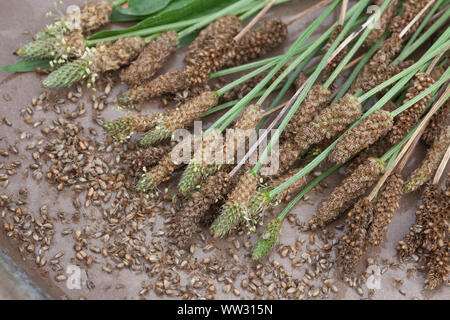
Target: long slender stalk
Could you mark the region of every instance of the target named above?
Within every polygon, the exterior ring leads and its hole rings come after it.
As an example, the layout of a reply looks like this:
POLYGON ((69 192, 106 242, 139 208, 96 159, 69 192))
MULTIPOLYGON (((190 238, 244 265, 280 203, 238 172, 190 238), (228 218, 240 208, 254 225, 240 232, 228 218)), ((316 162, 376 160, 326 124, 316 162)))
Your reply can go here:
POLYGON ((318 184, 329 176, 336 171, 340 169, 343 165, 341 164, 336 164, 328 169, 319 176, 316 178, 306 187, 293 199, 292 199, 279 215, 279 219, 284 219, 284 218, 287 214, 297 203, 299 201, 318 184))
POLYGON ((439 45, 437 48, 432 47, 422 58, 412 65, 401 72, 397 74, 381 84, 367 92, 359 98, 359 101, 364 101, 371 97, 380 91, 391 85, 397 81, 413 71, 419 70, 422 65, 426 62, 430 60, 439 53, 450 45, 450 40, 448 40, 439 46, 440 42, 436 42, 435 44, 439 45))
POLYGON ((115 7, 120 6, 126 3, 127 2, 129 1, 127 0, 119 0, 115 1, 111 3, 112 7, 115 7))
POLYGON ((342 86, 336 96, 331 103, 331 105, 335 103, 345 94, 357 77, 359 73, 362 69, 369 61, 373 55, 386 38, 388 34, 384 34, 370 49, 364 56, 363 58, 354 69, 342 86))

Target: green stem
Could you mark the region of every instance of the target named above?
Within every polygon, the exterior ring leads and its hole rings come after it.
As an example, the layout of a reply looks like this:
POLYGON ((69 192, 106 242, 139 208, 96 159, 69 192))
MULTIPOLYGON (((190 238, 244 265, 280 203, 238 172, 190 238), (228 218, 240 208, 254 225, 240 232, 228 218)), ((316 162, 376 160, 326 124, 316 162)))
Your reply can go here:
POLYGON ((380 46, 382 42, 383 43, 387 36, 386 32, 370 49, 364 56, 354 69, 339 91, 338 93, 331 103, 331 105, 336 103, 347 91, 351 86, 364 66, 367 64, 373 55, 380 46))
POLYGON ((343 166, 342 164, 338 164, 333 166, 328 169, 318 177, 316 178, 306 187, 293 199, 287 205, 280 214, 278 218, 282 220, 293 207, 309 192, 317 185, 322 181, 328 177, 330 175, 339 169, 343 166))
POLYGON ((229 68, 227 69, 221 70, 210 75, 210 79, 220 77, 227 75, 232 74, 261 66, 271 62, 276 61, 282 57, 284 55, 279 55, 281 56, 277 56, 257 61, 238 66, 229 68))
POLYGON ((167 30, 173 30, 175 31, 180 30, 185 27, 189 26, 199 21, 203 17, 178 22, 170 24, 143 29, 122 34, 114 36, 99 39, 87 40, 86 39, 85 44, 89 47, 101 42, 110 41, 114 41, 120 38, 128 37, 141 36, 146 36, 151 35, 155 33, 163 32, 167 30))
MULTIPOLYGON (((214 107, 210 109, 201 116, 201 117, 205 117, 214 113, 228 108, 234 105, 239 102, 239 98, 235 100, 229 101, 220 105, 214 107)), ((260 96, 265 92, 263 90, 259 92, 255 97, 259 97, 260 96)), ((280 84, 276 89, 276 90, 281 89, 282 86, 280 84)))
MULTIPOLYGON (((315 56, 321 49, 319 45, 316 49, 308 58, 303 61, 291 75, 290 77, 283 86, 283 87, 277 96, 272 102, 270 106, 265 111, 269 111, 276 107, 284 96, 292 84, 300 73, 304 68, 315 56)), ((257 131, 262 128, 266 122, 268 118, 264 117, 259 123, 256 128, 256 132, 257 131)))
POLYGON ((128 37, 141 36, 143 37, 151 35, 155 33, 163 32, 169 30, 179 31, 187 27, 189 28, 179 32, 178 37, 180 39, 187 35, 200 29, 223 15, 234 13, 241 13, 244 9, 244 13, 247 8, 246 4, 252 4, 253 0, 242 0, 234 4, 225 8, 218 12, 196 18, 164 25, 147 28, 104 38, 99 39, 87 40, 85 42, 86 46, 90 47, 100 42, 109 41, 114 41, 120 38, 128 37))
POLYGON ((111 3, 111 4, 113 8, 119 6, 120 6, 126 3, 127 2, 129 1, 127 0, 118 0, 111 3))
POLYGON ((253 173, 257 173, 261 167, 264 161, 267 157, 274 144, 277 143, 281 133, 284 129, 306 96, 307 92, 309 91, 316 80, 332 54, 341 42, 345 36, 349 29, 353 23, 359 16, 363 11, 369 1, 370 0, 364 0, 358 2, 353 8, 357 8, 355 12, 350 19, 349 23, 344 27, 342 31, 330 47, 329 49, 323 57, 317 68, 292 106, 273 135, 268 145, 263 152, 254 168, 252 169, 253 173))
MULTIPOLYGON (((440 45, 435 49, 433 47, 428 50, 426 54, 418 61, 412 65, 381 84, 372 89, 359 98, 360 103, 361 102, 366 100, 380 91, 407 75, 420 69, 421 66, 445 49, 450 45, 450 40, 449 40, 440 45)), ((439 44, 439 41, 434 44, 439 44)))
MULTIPOLYGON (((239 19, 242 21, 244 21, 246 20, 252 16, 257 12, 264 8, 271 0, 267 0, 266 2, 260 4, 249 10, 245 13, 240 16, 239 15, 239 19)), ((290 1, 292 0, 279 0, 273 5, 276 6, 290 1)))
POLYGON ((226 92, 246 81, 254 77, 270 68, 275 65, 277 61, 273 61, 255 70, 236 80, 226 85, 217 91, 217 95, 220 96, 224 94, 226 92))
POLYGON ((379 159, 384 162, 391 158, 394 155, 399 152, 405 143, 409 140, 416 130, 420 124, 422 120, 417 124, 415 125, 405 137, 390 149, 379 159))

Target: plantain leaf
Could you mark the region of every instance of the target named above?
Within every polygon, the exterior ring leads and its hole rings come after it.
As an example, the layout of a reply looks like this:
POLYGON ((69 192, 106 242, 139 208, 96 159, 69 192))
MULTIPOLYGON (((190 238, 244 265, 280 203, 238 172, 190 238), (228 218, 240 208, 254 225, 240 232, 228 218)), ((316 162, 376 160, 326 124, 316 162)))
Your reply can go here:
MULTIPOLYGON (((129 28, 103 31, 97 33, 88 38, 88 40, 101 39, 107 37, 116 36, 122 34, 162 25, 173 23, 185 19, 191 19, 205 14, 210 11, 216 11, 237 1, 238 0, 172 0, 170 4, 162 10, 155 14, 151 15, 135 25, 129 28)), ((114 10, 110 20, 114 22, 123 21, 134 21, 143 17, 135 16, 129 16, 131 20, 126 20, 126 15, 114 14, 114 10), (120 20, 113 20, 114 17, 120 20)))
POLYGON ((118 12, 124 15, 141 16, 147 16, 155 13, 165 8, 172 0, 129 0, 127 8, 117 7, 117 12, 118 12))
POLYGON ((50 68, 50 60, 44 59, 26 59, 28 60, 23 60, 6 66, 0 67, 0 70, 11 72, 29 72, 36 71, 37 68, 43 69, 47 69, 50 68))

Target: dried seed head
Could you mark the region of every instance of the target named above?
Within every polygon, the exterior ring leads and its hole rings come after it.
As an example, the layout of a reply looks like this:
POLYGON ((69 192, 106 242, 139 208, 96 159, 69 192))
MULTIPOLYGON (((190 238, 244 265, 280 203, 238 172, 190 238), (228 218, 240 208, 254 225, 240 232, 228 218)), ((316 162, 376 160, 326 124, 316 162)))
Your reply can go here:
POLYGON ((297 136, 302 138, 300 142, 300 146, 302 150, 306 150, 311 146, 333 137, 345 130, 349 125, 361 117, 361 113, 362 107, 357 98, 349 94, 347 94, 339 100, 339 102, 324 109, 320 113, 314 117, 313 121, 302 126, 298 132, 297 136))
POLYGON ((253 59, 255 59, 266 54, 284 42, 287 36, 287 26, 282 22, 280 18, 268 18, 262 20, 253 28, 244 35, 239 41, 236 46, 236 50, 234 58, 228 63, 228 66, 235 66, 243 64, 253 59))
POLYGON ((421 166, 414 171, 409 177, 405 183, 404 190, 406 193, 411 192, 415 190, 428 181, 432 178, 444 156, 447 150, 450 145, 450 127, 446 127, 448 128, 443 129, 440 135, 429 149, 424 160, 422 161, 421 166))
POLYGON ((257 189, 258 179, 252 172, 246 172, 240 179, 237 185, 224 205, 222 206, 220 215, 216 218, 210 228, 211 231, 214 237, 225 237, 231 230, 236 229, 247 215, 248 205, 251 197, 257 189))
POLYGON ((401 63, 399 67, 390 67, 391 60, 392 61, 402 49, 403 45, 402 39, 396 34, 392 34, 391 37, 383 42, 369 62, 364 67, 351 87, 350 92, 356 92, 360 89, 362 89, 366 92, 387 80, 386 75, 387 72, 392 73, 399 71, 400 68, 405 67, 401 63))
POLYGON ((300 129, 303 125, 308 123, 312 121, 319 111, 324 108, 331 94, 329 90, 320 85, 314 85, 308 93, 305 98, 300 107, 296 111, 283 132, 283 136, 291 141, 296 141, 298 137, 298 133, 300 129))
MULTIPOLYGON (((242 29, 242 24, 241 20, 234 15, 227 15, 216 20, 210 24, 205 28, 199 34, 189 46, 190 51, 194 51, 200 48, 204 47, 204 41, 210 38, 225 34, 229 35, 232 37, 236 36, 242 29)), ((189 51, 186 56, 186 61, 191 59, 191 55, 189 51)))
POLYGON ((118 98, 119 104, 123 106, 129 106, 135 103, 166 94, 175 93, 190 87, 191 85, 188 81, 188 75, 185 70, 175 70, 159 76, 152 80, 146 81, 140 85, 136 86, 121 94, 118 98))
POLYGON ((252 257, 253 260, 259 260, 265 257, 272 249, 275 245, 281 232, 281 228, 282 220, 278 218, 274 218, 276 219, 271 220, 259 238, 253 250, 252 257))
MULTIPOLYGON (((297 90, 302 87, 305 82, 306 82, 307 78, 307 76, 302 72, 300 72, 296 78, 294 82, 295 87, 297 90)), ((314 86, 310 89, 312 90, 315 86, 314 86)))
POLYGON ((288 171, 298 158, 299 154, 302 150, 302 149, 296 141, 294 142, 289 141, 291 140, 287 140, 283 141, 279 148, 279 168, 277 173, 278 175, 286 173, 288 171))
POLYGON ((369 158, 366 162, 362 164, 343 180, 339 186, 335 188, 328 198, 323 202, 321 204, 310 221, 310 225, 313 229, 324 226, 338 218, 343 212, 351 206, 362 196, 368 191, 379 178, 384 171, 384 165, 377 159, 373 158, 369 158))
POLYGON ((145 192, 151 189, 155 188, 161 183, 170 179, 174 171, 181 166, 181 163, 176 163, 172 160, 175 158, 171 151, 163 157, 156 166, 151 169, 147 172, 143 174, 141 178, 138 182, 136 186, 136 191, 141 192, 145 192))
MULTIPOLYGON (((384 11, 381 15, 378 26, 377 28, 373 28, 369 34, 366 39, 366 43, 371 46, 375 44, 381 37, 387 29, 391 20, 397 13, 397 8, 398 0, 392 0, 388 5, 384 11)), ((384 0, 377 0, 376 5, 380 7, 383 4, 384 0)))
MULTIPOLYGON (((424 112, 428 103, 432 97, 431 93, 425 97, 398 115, 396 116, 393 127, 392 132, 390 135, 390 142, 394 145, 405 137, 413 126, 418 123, 420 118, 424 112)), ((413 86, 408 89, 404 103, 412 99, 426 89, 433 85, 434 81, 428 74, 424 73, 417 73, 415 76, 415 80, 413 86)))
POLYGON ((139 132, 147 131, 155 125, 154 121, 158 115, 159 114, 155 113, 151 114, 131 114, 119 119, 105 123, 104 128, 105 132, 110 133, 114 135, 120 135, 117 137, 121 140, 124 140, 134 133, 139 132))
MULTIPOLYGON (((428 1, 416 0, 409 0, 403 3, 403 12, 399 15, 393 18, 389 27, 392 34, 393 33, 400 33, 419 13, 427 4, 428 6, 428 1)), ((404 36, 406 39, 409 35, 413 34, 418 27, 426 16, 426 11, 413 25, 404 36)), ((429 6, 428 12, 431 8, 429 6)))
POLYGON ((209 109, 217 104, 217 97, 215 92, 207 91, 196 97, 189 100, 177 109, 168 111, 160 115, 155 121, 155 127, 146 133, 141 139, 139 143, 143 148, 168 138, 172 135, 173 131, 177 129, 182 129, 191 126, 194 121, 209 109))
POLYGON ((81 26, 84 33, 90 33, 95 30, 109 23, 110 20, 109 17, 112 12, 112 6, 110 2, 106 1, 101 1, 97 2, 93 2, 87 3, 82 7, 81 12, 81 26))
POLYGON ((427 127, 422 136, 422 140, 426 143, 431 146, 435 140, 440 134, 446 122, 447 123, 450 112, 450 99, 448 99, 431 118, 429 123, 427 127))
MULTIPOLYGON (((284 201, 288 201, 288 197, 293 193, 303 186, 306 182, 306 175, 302 177, 301 177, 280 193, 277 197, 279 199, 284 201)), ((284 175, 275 181, 274 186, 275 187, 276 187, 287 181, 295 175, 299 170, 291 170, 290 172, 284 175)))
POLYGON ((125 38, 121 38, 113 43, 107 42, 99 43, 96 48, 97 50, 96 58, 94 62, 94 67, 97 72, 105 72, 117 70, 121 67, 130 64, 142 51, 144 47, 144 41, 139 37, 127 37, 125 38))
POLYGON ((345 132, 341 140, 339 140, 329 155, 329 160, 334 162, 343 164, 349 160, 354 155, 373 144, 388 133, 391 129, 393 125, 393 119, 389 112, 382 110, 377 110, 365 118, 355 127, 345 132))
POLYGON ((156 72, 161 69, 166 62, 168 58, 178 47, 178 37, 175 31, 166 31, 148 44, 135 61, 126 69, 121 72, 121 80, 129 85, 138 85, 144 81, 151 79, 156 72))
POLYGON ((372 203, 366 198, 361 198, 349 212, 345 222, 346 226, 344 233, 337 246, 338 252, 338 262, 344 274, 351 274, 367 250, 368 244, 367 231, 373 219, 374 212, 372 203))
POLYGON ((133 152, 125 153, 125 161, 129 164, 130 168, 136 171, 140 170, 144 167, 148 168, 156 164, 167 154, 172 150, 171 146, 166 145, 164 146, 160 146, 154 147, 152 146, 146 149, 139 149, 133 152))
POLYGON ((230 34, 221 34, 216 36, 207 38, 202 41, 202 46, 198 48, 194 49, 189 52, 189 57, 185 58, 187 64, 186 69, 188 76, 188 82, 194 85, 199 85, 204 83, 208 78, 210 74, 221 69, 233 59, 236 53, 235 49, 236 47, 235 42, 230 34))
POLYGON ((389 225, 395 212, 399 207, 399 202, 403 192, 402 193, 403 180, 400 174, 393 174, 386 180, 384 188, 375 202, 374 209, 374 218, 368 230, 368 242, 374 246, 379 246, 383 240, 386 234, 389 225))
POLYGON ((383 156, 392 146, 389 140, 389 136, 385 136, 385 137, 379 140, 369 147, 358 154, 356 157, 351 160, 346 169, 346 175, 350 174, 360 165, 365 162, 369 158, 373 157, 374 158, 379 158, 383 156))
POLYGON ((172 229, 171 236, 175 241, 179 247, 186 247, 194 234, 199 230, 199 223, 202 218, 211 207, 218 202, 223 201, 230 190, 232 186, 231 180, 226 172, 218 171, 213 175, 208 177, 205 182, 198 191, 193 192, 189 200, 185 202, 185 203, 180 211, 176 216, 172 229))

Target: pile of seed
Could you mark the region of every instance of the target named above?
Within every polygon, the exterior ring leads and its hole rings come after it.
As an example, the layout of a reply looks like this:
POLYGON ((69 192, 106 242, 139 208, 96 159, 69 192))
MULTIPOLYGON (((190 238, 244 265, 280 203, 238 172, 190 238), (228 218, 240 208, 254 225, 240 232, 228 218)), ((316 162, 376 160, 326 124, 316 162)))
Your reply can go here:
POLYGON ((410 232, 398 243, 397 250, 400 257, 404 259, 416 254, 420 256, 424 259, 425 267, 427 271, 427 275, 424 283, 426 288, 431 289, 435 289, 445 282, 449 272, 449 254, 448 250, 449 242, 449 231, 447 222, 450 214, 449 202, 449 192, 441 190, 439 186, 430 184, 426 187, 423 193, 422 198, 423 203, 416 212, 416 221, 410 228, 410 232))

